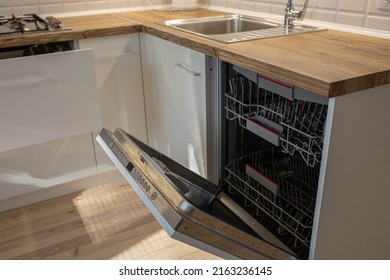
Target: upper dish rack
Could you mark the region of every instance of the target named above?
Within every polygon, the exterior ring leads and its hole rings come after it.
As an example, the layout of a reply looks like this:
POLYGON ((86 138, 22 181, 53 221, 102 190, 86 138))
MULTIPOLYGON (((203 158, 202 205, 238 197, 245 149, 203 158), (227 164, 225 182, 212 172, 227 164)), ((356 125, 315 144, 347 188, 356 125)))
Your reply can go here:
POLYGON ((263 83, 255 83, 242 75, 229 80, 229 87, 228 91, 225 95, 225 104, 226 116, 228 120, 233 120, 237 119, 240 125, 275 145, 280 146, 291 155, 298 153, 302 156, 307 165, 313 167, 321 160, 323 141, 323 137, 328 105, 305 100, 294 99, 287 93, 293 89, 285 85, 279 85, 284 91, 276 93, 267 89, 267 78, 262 77, 263 83), (266 89, 262 88, 263 84, 266 89))

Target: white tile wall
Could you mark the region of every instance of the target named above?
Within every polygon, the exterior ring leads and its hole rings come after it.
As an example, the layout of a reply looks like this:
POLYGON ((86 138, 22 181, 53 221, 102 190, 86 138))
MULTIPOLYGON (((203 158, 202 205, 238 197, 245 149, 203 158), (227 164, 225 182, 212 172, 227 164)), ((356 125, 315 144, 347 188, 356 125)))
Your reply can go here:
POLYGON ((256 3, 255 1, 251 1, 245 0, 246 1, 241 1, 240 9, 246 10, 255 11, 256 7, 256 3))
POLYGON ((226 1, 228 0, 211 0, 212 4, 213 5, 220 6, 224 6, 226 5, 226 1))
POLYGON ((228 0, 226 3, 227 7, 238 9, 240 9, 240 6, 241 0, 228 0))
MULTIPOLYGON (((137 7, 144 6, 144 1, 142 0, 132 0, 128 2, 128 6, 131 7, 137 7)), ((158 3, 155 5, 164 4, 162 3, 158 3)))
POLYGON ((65 1, 69 1, 63 4, 64 9, 64 12, 70 12, 81 11, 85 11, 87 10, 87 6, 86 2, 82 1, 74 2, 68 2, 72 0, 62 0, 65 1))
MULTIPOLYGON (((68 12, 107 9, 116 8, 139 7, 153 5, 161 5, 170 3, 172 0, 0 0, 0 16, 7 16, 13 13, 17 15, 28 13, 39 13, 44 14, 68 12)), ((227 1, 223 1, 221 4, 225 3, 227 1)))
POLYGON ((346 11, 360 13, 363 11, 366 11, 368 1, 366 0, 355 0, 351 1, 345 0, 339 0, 339 10, 342 11, 346 11))
POLYGON ((57 4, 61 4, 62 1, 60 0, 37 0, 39 5, 46 4, 55 4, 55 3, 57 4))
POLYGON ((331 22, 336 22, 337 20, 337 14, 334 10, 320 9, 313 9, 310 14, 307 14, 307 18, 315 19, 317 20, 331 22))
MULTIPOLYGON (((337 5, 339 1, 340 0, 314 0, 312 4, 313 5, 318 8, 322 9, 326 9, 335 10, 337 9, 337 5)), ((298 4, 298 1, 295 1, 296 4, 298 4)), ((350 0, 349 0, 350 2, 352 1, 350 0)), ((353 0, 354 3, 355 0, 353 0)), ((311 0, 310 2, 312 2, 311 0)), ((286 2, 287 4, 287 1, 286 2)))
POLYGON ((45 14, 52 14, 59 13, 63 12, 63 7, 61 3, 57 3, 57 4, 43 4, 39 6, 39 9, 40 13, 45 14))
POLYGON ((126 0, 112 0, 107 2, 109 3, 108 4, 109 8, 117 9, 118 8, 125 8, 127 7, 128 1, 126 0))
POLYGON ((108 2, 104 0, 100 0, 102 1, 88 1, 86 2, 87 6, 88 11, 89 10, 106 9, 108 8, 108 2))
POLYGON ((22 6, 14 6, 12 9, 14 14, 23 14, 36 13, 38 12, 38 8, 37 5, 24 5, 22 6))
POLYGON ((32 5, 36 5, 37 1, 35 0, 12 0, 12 4, 15 6, 30 5, 28 6, 32 5))
MULTIPOLYGON (((390 31, 390 12, 381 11, 377 9, 378 0, 310 0, 307 12, 306 17, 311 19, 371 28, 390 31)), ((12 13, 18 14, 31 13, 51 13, 76 11, 97 10, 115 8, 120 8, 146 6, 149 4, 156 5, 169 4, 172 0, 0 0, 0 15, 8 15, 12 13)), ((239 9, 245 14, 245 10, 262 12, 283 15, 287 0, 199 0, 200 3, 239 9)), ((300 8, 305 0, 294 0, 295 7, 300 8)))
POLYGON ((365 22, 365 16, 362 14, 358 13, 354 13, 339 11, 338 15, 338 19, 337 22, 343 24, 358 26, 364 26, 365 22))
MULTIPOLYGON (((356 26, 366 27, 371 28, 390 31, 390 12, 378 11, 377 6, 379 0, 310 0, 308 9, 306 13, 306 18, 317 20, 356 26)), ((203 0, 198 0, 202 3, 225 7, 235 7, 239 6, 243 13, 247 10, 283 15, 287 0, 203 0), (249 2, 255 3, 255 9, 248 3, 249 2), (241 2, 242 4, 238 6, 237 2, 241 2)), ((294 5, 297 9, 302 7, 304 0, 293 0, 294 5)))
POLYGON ((267 3, 261 2, 263 1, 258 0, 257 2, 256 0, 256 11, 266 13, 271 13, 272 11, 272 5, 270 5, 267 3))

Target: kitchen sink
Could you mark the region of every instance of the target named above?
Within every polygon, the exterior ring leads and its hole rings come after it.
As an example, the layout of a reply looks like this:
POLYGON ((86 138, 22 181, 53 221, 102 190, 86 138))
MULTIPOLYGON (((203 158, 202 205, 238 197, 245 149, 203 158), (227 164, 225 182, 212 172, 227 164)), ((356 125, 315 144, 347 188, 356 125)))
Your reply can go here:
POLYGON ((263 18, 240 15, 232 14, 234 15, 228 15, 187 19, 181 19, 169 20, 157 23, 158 24, 194 34, 225 43, 231 43, 257 39, 296 34, 321 30, 325 29, 306 25, 297 25, 293 28, 286 30, 282 22, 263 18))
POLYGON ((186 20, 182 20, 175 22, 170 21, 170 25, 193 32, 203 34, 203 35, 220 34, 243 32, 273 28, 278 27, 280 24, 274 22, 262 20, 258 20, 239 15, 233 15, 231 16, 225 16, 206 18, 194 19, 186 20))

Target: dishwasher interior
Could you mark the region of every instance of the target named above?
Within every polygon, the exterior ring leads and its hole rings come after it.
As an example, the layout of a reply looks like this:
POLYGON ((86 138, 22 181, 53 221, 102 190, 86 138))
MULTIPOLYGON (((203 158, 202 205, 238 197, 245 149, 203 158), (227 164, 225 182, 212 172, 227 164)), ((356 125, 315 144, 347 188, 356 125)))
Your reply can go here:
POLYGON ((223 191, 292 250, 300 258, 307 259, 309 253, 320 168, 324 133, 328 106, 326 99, 300 89, 237 67, 227 64, 225 69, 226 75, 221 90, 224 94, 221 100, 223 108, 222 112, 222 173, 223 191))

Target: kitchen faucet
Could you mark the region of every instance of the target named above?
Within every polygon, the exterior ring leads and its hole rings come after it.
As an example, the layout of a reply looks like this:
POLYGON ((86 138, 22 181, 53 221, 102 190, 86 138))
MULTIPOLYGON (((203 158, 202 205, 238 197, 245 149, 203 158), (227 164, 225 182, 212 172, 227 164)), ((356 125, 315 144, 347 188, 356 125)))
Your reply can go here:
POLYGON ((294 6, 293 5, 292 0, 288 0, 287 5, 285 9, 285 15, 284 26, 285 26, 287 30, 292 28, 295 26, 294 25, 293 21, 296 19, 301 20, 304 18, 305 14, 308 4, 309 0, 305 0, 302 10, 295 10, 294 6))

